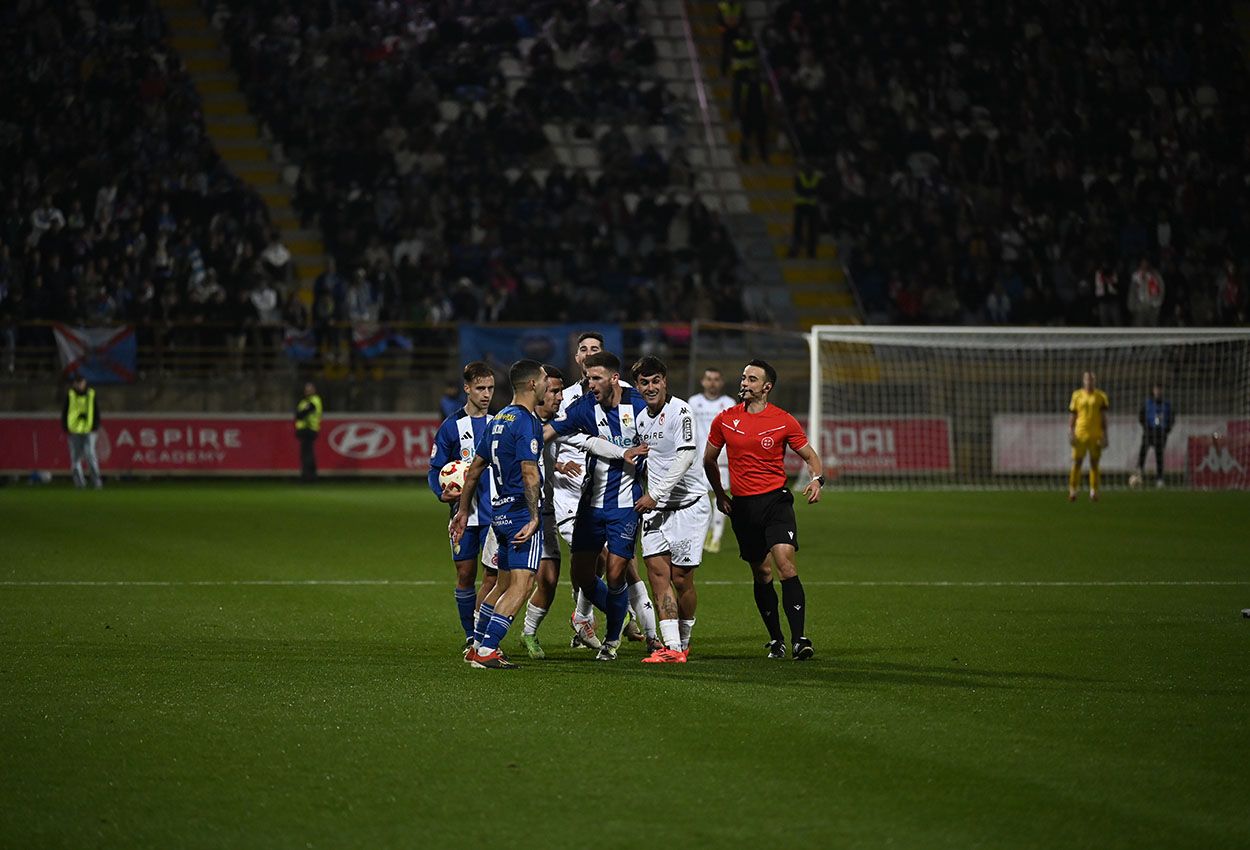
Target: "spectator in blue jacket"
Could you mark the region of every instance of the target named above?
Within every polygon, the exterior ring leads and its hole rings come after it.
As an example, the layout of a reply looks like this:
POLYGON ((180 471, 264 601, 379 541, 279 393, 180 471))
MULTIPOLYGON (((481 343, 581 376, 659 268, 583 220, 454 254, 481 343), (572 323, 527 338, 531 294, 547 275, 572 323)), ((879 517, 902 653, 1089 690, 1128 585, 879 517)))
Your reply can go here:
POLYGON ((1167 439, 1174 425, 1175 418, 1171 403, 1164 398, 1162 385, 1157 382, 1152 387, 1151 395, 1144 402, 1139 412, 1139 421, 1142 427, 1142 439, 1137 467, 1137 476, 1141 477, 1148 450, 1153 448, 1155 453, 1156 469, 1156 487, 1164 487, 1164 450, 1167 439))

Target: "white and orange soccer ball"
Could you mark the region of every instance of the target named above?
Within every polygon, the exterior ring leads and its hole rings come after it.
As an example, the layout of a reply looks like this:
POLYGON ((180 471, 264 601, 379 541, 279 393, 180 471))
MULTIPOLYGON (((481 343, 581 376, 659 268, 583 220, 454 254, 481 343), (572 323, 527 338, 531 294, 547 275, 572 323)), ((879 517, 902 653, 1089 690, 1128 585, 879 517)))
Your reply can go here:
POLYGON ((443 466, 439 473, 439 485, 444 491, 449 488, 462 489, 465 481, 465 476, 469 465, 467 461, 456 459, 443 466))

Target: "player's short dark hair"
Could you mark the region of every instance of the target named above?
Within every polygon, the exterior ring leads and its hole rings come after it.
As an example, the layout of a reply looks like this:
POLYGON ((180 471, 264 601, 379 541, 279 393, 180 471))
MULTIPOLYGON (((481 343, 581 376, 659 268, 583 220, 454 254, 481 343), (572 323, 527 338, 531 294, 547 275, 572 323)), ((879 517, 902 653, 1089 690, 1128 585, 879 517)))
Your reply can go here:
POLYGON ((543 364, 543 368, 549 380, 557 380, 563 383, 567 382, 563 373, 557 366, 550 364, 543 364))
POLYGON ((596 367, 604 368, 610 372, 620 373, 621 367, 621 362, 618 356, 605 350, 588 356, 584 360, 582 365, 584 370, 596 367))
POLYGON ((581 332, 577 338, 577 345, 588 339, 596 339, 602 348, 605 344, 604 337, 600 332, 594 331, 581 332))
POLYGON ((518 391, 528 382, 537 378, 543 372, 543 367, 540 362, 530 359, 524 359, 514 362, 511 366, 509 372, 509 380, 514 392, 518 391))
POLYGON ((667 368, 664 362, 659 358, 652 355, 645 355, 633 364, 631 368, 631 375, 636 382, 639 377, 649 377, 657 375, 667 377, 667 368))
POLYGON ((708 366, 703 369, 704 373, 713 372, 717 374, 723 374, 722 370, 716 366, 708 366))
POLYGON ((465 384, 470 384, 479 379, 490 377, 494 378, 494 371, 488 364, 483 361, 470 361, 464 368, 463 373, 463 380, 465 384))
POLYGON ((766 381, 775 387, 777 382, 777 374, 775 369, 768 362, 761 359, 753 359, 745 365, 759 368, 764 371, 766 381))

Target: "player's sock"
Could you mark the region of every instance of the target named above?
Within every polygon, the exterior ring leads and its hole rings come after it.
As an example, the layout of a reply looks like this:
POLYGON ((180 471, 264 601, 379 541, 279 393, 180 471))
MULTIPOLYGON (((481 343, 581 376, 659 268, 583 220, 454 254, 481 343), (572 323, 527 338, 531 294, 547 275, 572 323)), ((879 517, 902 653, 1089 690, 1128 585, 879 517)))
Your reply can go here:
POLYGON ((535 606, 531 603, 527 603, 526 613, 523 630, 523 634, 531 635, 535 635, 547 613, 547 609, 542 609, 535 606))
POLYGON ((678 621, 671 619, 659 620, 659 631, 663 642, 666 648, 676 651, 681 651, 682 643, 678 621))
POLYGON ((484 655, 498 649, 507 633, 513 621, 514 617, 497 614, 492 614, 486 630, 485 637, 481 645, 481 649, 484 655))
POLYGON ((755 601, 761 617, 771 639, 785 643, 779 620, 777 594, 772 580, 766 583, 755 582, 753 586, 755 601))
POLYGON ((714 547, 721 541, 725 525, 725 516, 713 505, 711 523, 711 541, 714 547))
POLYGON ((1078 489, 1080 482, 1080 466, 1076 464, 1073 464, 1070 469, 1069 480, 1069 491, 1074 492, 1078 489))
POLYGON ((639 622, 642 626, 647 637, 653 639, 657 636, 655 612, 647 591, 645 583, 640 580, 629 586, 630 608, 639 622))
POLYGON ((457 588, 455 590, 455 598, 461 624, 467 638, 473 637, 475 629, 475 621, 474 612, 476 593, 474 588, 457 588))
POLYGON ((1091 492, 1097 492, 1099 488, 1100 478, 1100 472, 1098 467, 1094 465, 1091 465, 1089 476, 1091 492))
POLYGON ((483 602, 479 609, 475 630, 473 636, 475 645, 481 645, 485 637, 488 624, 494 613, 493 605, 483 602))
POLYGON ((607 621, 606 632, 606 640, 610 642, 619 642, 623 628, 628 607, 628 588, 624 583, 617 587, 609 589, 606 608, 607 621))
POLYGON ((782 580, 782 600, 790 627, 792 640, 796 641, 805 636, 804 630, 806 609, 805 600, 805 593, 799 577, 796 575, 791 578, 782 580))
POLYGON ((683 619, 679 620, 679 632, 681 644, 681 648, 684 652, 689 647, 692 631, 697 619, 683 619))
POLYGON ((593 598, 580 589, 577 589, 575 596, 575 610, 576 614, 579 619, 586 619, 593 618, 593 611, 594 605, 593 598))
MULTIPOLYGON (((609 599, 611 592, 604 581, 601 577, 596 579, 596 584, 593 593, 590 598, 594 605, 606 613, 609 611, 609 599)), ((624 591, 624 585, 621 590, 624 591)))

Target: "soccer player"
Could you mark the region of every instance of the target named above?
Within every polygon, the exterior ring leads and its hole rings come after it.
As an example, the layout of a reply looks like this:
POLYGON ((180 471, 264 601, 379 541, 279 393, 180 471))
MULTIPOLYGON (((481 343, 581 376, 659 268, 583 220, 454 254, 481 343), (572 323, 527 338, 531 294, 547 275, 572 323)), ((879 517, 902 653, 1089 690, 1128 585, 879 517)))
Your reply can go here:
POLYGON ((1082 387, 1073 392, 1069 406, 1069 441, 1072 448, 1072 464, 1070 469, 1068 500, 1075 503, 1084 457, 1089 454, 1089 499, 1097 502, 1100 477, 1099 466, 1102 449, 1108 445, 1106 413, 1109 407, 1108 397, 1102 390, 1096 388, 1096 376, 1091 370, 1082 374, 1082 387))
MULTIPOLYGON (((442 423, 435 437, 427 483, 435 496, 449 505, 449 516, 454 514, 462 492, 454 484, 444 489, 439 482, 439 471, 452 460, 472 461, 478 443, 487 430, 491 419, 488 413, 495 387, 494 371, 483 361, 472 361, 463 368, 463 384, 467 402, 442 423)), ((475 624, 475 612, 496 582, 497 572, 491 565, 495 553, 490 534, 491 520, 491 486, 489 480, 478 491, 477 500, 466 522, 466 531, 462 539, 452 544, 452 555, 457 575, 455 594, 456 606, 465 637, 464 651, 471 649, 475 624), (475 592, 479 554, 486 569, 480 589, 475 592)))
POLYGON ((659 630, 663 644, 642 660, 646 663, 685 663, 698 602, 693 573, 701 561, 709 505, 705 495, 705 484, 700 464, 696 463, 697 447, 694 417, 688 404, 668 393, 666 364, 654 356, 644 356, 630 369, 633 382, 647 405, 637 418, 638 437, 650 448, 646 462, 646 492, 634 505, 642 517, 642 553, 659 613, 659 630))
POLYGON ((606 639, 595 658, 602 661, 615 661, 629 601, 628 596, 627 567, 634 554, 638 521, 634 506, 643 493, 632 461, 648 451, 638 438, 637 416, 647 406, 638 391, 620 383, 620 359, 612 353, 601 351, 585 358, 582 364, 587 377, 588 393, 566 408, 562 415, 543 429, 547 440, 579 433, 599 437, 625 450, 620 461, 590 457, 587 470, 592 480, 574 521, 571 548, 572 576, 575 584, 607 614, 606 639), (605 583, 597 580, 595 564, 606 544, 607 552, 605 583))
POLYGON ((740 382, 739 404, 718 414, 711 427, 702 463, 715 495, 718 509, 730 517, 741 557, 753 569, 755 602, 771 640, 766 645, 769 658, 783 659, 787 652, 779 620, 777 595, 773 583, 773 568, 781 576, 782 599, 791 630, 793 658, 800 661, 810 659, 814 653, 812 642, 805 635, 805 594, 795 566, 798 538, 791 491, 785 487, 784 451, 787 445, 806 462, 811 480, 803 491, 810 505, 819 501, 825 481, 820 456, 812 449, 802 429, 792 415, 767 401, 777 379, 773 366, 758 358, 745 365, 740 382), (718 458, 723 447, 727 450, 732 497, 725 492, 720 475, 718 458))
MULTIPOLYGON (((562 475, 556 480, 553 493, 554 512, 560 535, 571 548, 578 510, 583 494, 583 472, 562 475)), ((636 621, 642 624, 650 649, 656 635, 654 607, 631 557, 627 567, 630 608, 636 621)), ((571 647, 585 646, 597 651, 602 647, 595 631, 593 600, 577 589, 575 595, 575 610, 570 620, 573 631, 571 647)), ((579 335, 574 359, 582 373, 582 381, 565 388, 561 414, 586 393, 588 385, 585 377, 584 364, 586 358, 603 351, 603 336, 590 330, 579 335)), ((558 462, 566 468, 572 464, 583 470, 588 462, 586 444, 580 435, 569 435, 559 441, 558 462)), ((644 635, 636 633, 636 626, 630 623, 626 634, 633 640, 641 640, 644 635)), ((600 575, 606 567, 606 553, 596 568, 600 575)))
MULTIPOLYGON (((717 414, 735 404, 734 400, 723 392, 724 380, 720 369, 712 366, 704 370, 700 383, 703 391, 689 397, 689 406, 694 418, 696 429, 696 444, 701 452, 706 445, 710 426, 717 414)), ((695 468, 709 497, 709 509, 707 513, 709 525, 705 546, 706 552, 719 553, 725 523, 723 514, 714 509, 714 496, 703 472, 701 463, 696 463, 695 468)), ((728 479, 728 468, 723 463, 719 470, 723 481, 728 479)))
POLYGON ((1140 482, 1148 451, 1153 448, 1155 454, 1156 470, 1156 488, 1164 487, 1164 455, 1166 442, 1174 426, 1175 418, 1171 403, 1164 398, 1162 383, 1156 382, 1152 385, 1151 395, 1144 402, 1139 412, 1139 421, 1143 429, 1136 474, 1140 482))
MULTIPOLYGON (((564 444, 550 441, 544 447, 542 458, 542 470, 544 485, 542 520, 542 550, 535 588, 528 602, 521 641, 531 659, 544 659, 545 653, 537 637, 537 632, 554 599, 560 573, 560 551, 556 526, 554 500, 555 482, 558 476, 582 476, 582 465, 574 459, 560 463, 556 457, 564 444)), ((535 413, 544 425, 552 421, 560 411, 565 381, 563 373, 554 365, 544 364, 544 371, 547 376, 547 390, 536 406, 535 413)))
POLYGON ((512 364, 508 377, 513 390, 512 403, 494 416, 488 433, 478 442, 472 464, 466 473, 458 509, 448 528, 454 545, 459 545, 466 532, 481 476, 489 464, 493 495, 492 528, 498 544, 498 581, 480 605, 473 646, 465 658, 476 668, 507 669, 516 667, 499 648, 515 616, 530 594, 542 551, 541 526, 542 483, 539 462, 543 447, 542 424, 534 413, 539 399, 546 394, 546 376, 540 362, 524 359, 512 364))

